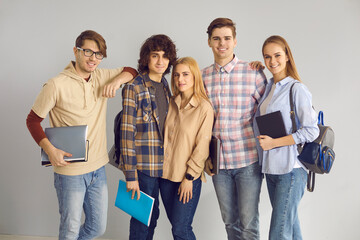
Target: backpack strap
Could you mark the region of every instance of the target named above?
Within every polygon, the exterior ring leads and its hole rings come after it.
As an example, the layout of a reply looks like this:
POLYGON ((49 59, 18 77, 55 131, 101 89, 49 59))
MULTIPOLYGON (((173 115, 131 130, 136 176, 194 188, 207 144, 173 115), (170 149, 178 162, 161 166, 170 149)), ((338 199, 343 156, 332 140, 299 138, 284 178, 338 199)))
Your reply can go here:
POLYGON ((321 111, 319 111, 318 118, 318 124, 323 125, 324 125, 323 117, 324 119, 323 115, 323 112, 321 111))
MULTIPOLYGON (((296 114, 294 105, 293 96, 293 92, 292 90, 294 86, 297 82, 296 82, 291 85, 289 94, 290 106, 290 116, 292 123, 292 133, 295 133, 297 129, 296 124, 295 118, 296 114)), ((308 172, 307 183, 307 189, 309 192, 313 192, 314 191, 315 181, 315 173, 310 171, 308 172)), ((302 148, 301 144, 298 144, 297 147, 298 153, 301 153, 302 149, 302 148)), ((318 122, 323 121, 323 118, 321 114, 321 121, 320 118, 320 114, 319 117, 318 122)))
POLYGON ((310 171, 309 171, 307 179, 307 189, 309 192, 313 192, 314 191, 315 179, 315 173, 310 171))
MULTIPOLYGON (((295 117, 296 119, 296 114, 295 109, 293 97, 293 92, 292 90, 294 86, 297 82, 294 82, 290 88, 289 96, 290 104, 290 116, 292 124, 292 133, 295 133, 297 129, 296 122, 295 117)), ((301 153, 302 149, 302 145, 300 144, 298 144, 297 147, 298 153, 301 153)))
POLYGON ((296 125, 295 116, 295 110, 293 98, 293 94, 292 90, 294 86, 296 83, 297 82, 293 83, 291 87, 290 88, 289 96, 290 104, 290 116, 292 123, 292 133, 295 133, 297 129, 296 125))

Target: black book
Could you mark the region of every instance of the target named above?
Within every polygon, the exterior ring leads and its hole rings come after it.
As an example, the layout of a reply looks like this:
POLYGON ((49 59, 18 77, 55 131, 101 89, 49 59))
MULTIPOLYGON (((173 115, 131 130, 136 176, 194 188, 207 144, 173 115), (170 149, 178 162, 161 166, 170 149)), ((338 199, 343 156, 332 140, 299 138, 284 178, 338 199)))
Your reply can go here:
POLYGON ((282 137, 287 135, 286 132, 284 123, 282 115, 280 111, 276 111, 271 113, 256 117, 256 120, 260 134, 269 136, 273 138, 277 138, 282 137))
POLYGON ((210 144, 210 149, 209 156, 211 159, 211 163, 212 161, 213 168, 211 171, 212 173, 217 174, 218 174, 219 170, 220 158, 220 139, 219 139, 214 136, 212 136, 210 144))

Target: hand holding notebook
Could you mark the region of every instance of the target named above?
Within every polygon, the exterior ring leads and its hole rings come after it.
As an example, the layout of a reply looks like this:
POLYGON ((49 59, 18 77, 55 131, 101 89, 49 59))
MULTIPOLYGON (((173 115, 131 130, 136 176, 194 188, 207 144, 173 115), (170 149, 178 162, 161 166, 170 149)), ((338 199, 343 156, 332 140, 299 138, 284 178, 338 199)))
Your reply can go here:
MULTIPOLYGON (((70 156, 64 155, 64 160, 70 162, 87 161, 87 154, 86 149, 88 149, 88 144, 87 146, 88 141, 86 140, 87 136, 87 125, 83 125, 79 126, 60 127, 46 128, 45 133, 47 137, 51 143, 54 147, 72 155, 70 156)), ((51 165, 50 161, 48 156, 42 148, 41 150, 41 163, 43 166, 47 166, 51 165)))
POLYGON ((118 190, 115 202, 115 206, 119 208, 130 215, 146 225, 149 226, 151 218, 154 201, 154 198, 141 191, 140 192, 141 196, 139 200, 136 198, 132 199, 132 191, 128 192, 126 186, 126 182, 122 180, 119 180, 118 190))
POLYGON ((272 138, 277 138, 282 137, 287 135, 282 115, 280 111, 275 111, 277 112, 274 112, 256 117, 256 121, 259 131, 261 135, 266 135, 272 138))

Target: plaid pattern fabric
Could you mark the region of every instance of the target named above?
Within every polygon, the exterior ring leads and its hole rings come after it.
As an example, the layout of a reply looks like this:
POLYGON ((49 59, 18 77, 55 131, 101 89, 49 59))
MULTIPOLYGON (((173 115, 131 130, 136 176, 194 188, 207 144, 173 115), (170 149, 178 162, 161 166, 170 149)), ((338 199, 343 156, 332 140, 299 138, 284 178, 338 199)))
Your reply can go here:
MULTIPOLYGON (((132 181, 137 180, 137 170, 152 177, 162 177, 163 160, 164 156, 163 141, 159 132, 159 116, 158 109, 156 105, 155 94, 155 89, 152 85, 150 80, 147 75, 138 75, 133 81, 126 84, 122 91, 123 105, 123 113, 120 130, 121 132, 121 144, 120 148, 122 159, 121 167, 124 172, 127 181, 132 181)), ((169 103, 170 91, 166 78, 162 78, 166 95, 169 103)))
POLYGON ((220 66, 216 63, 202 70, 203 79, 207 93, 213 105, 215 112, 215 122, 213 134, 221 140, 221 148, 220 169, 232 169, 244 167, 258 161, 258 157, 256 147, 256 141, 254 135, 252 126, 253 118, 257 108, 259 101, 265 90, 266 78, 262 71, 256 71, 251 69, 247 62, 241 61, 235 56, 233 60, 224 67, 220 66))

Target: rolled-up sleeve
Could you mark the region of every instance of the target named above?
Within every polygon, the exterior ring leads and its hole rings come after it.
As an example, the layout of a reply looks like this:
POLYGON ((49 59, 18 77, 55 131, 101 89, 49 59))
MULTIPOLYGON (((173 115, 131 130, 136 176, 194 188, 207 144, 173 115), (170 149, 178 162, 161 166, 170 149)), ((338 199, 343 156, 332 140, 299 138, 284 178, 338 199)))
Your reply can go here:
POLYGON ((294 94, 294 99, 298 130, 294 133, 292 135, 296 144, 305 143, 314 141, 318 137, 319 133, 319 129, 317 123, 317 115, 312 105, 312 96, 306 86, 302 84, 295 84, 293 92, 294 94))
POLYGON ((201 174, 204 168, 205 162, 208 157, 209 153, 209 146, 211 139, 213 125, 214 119, 214 111, 210 104, 206 109, 204 109, 202 121, 200 128, 196 135, 195 145, 189 160, 187 163, 188 169, 187 167, 187 172, 196 178, 201 174))

